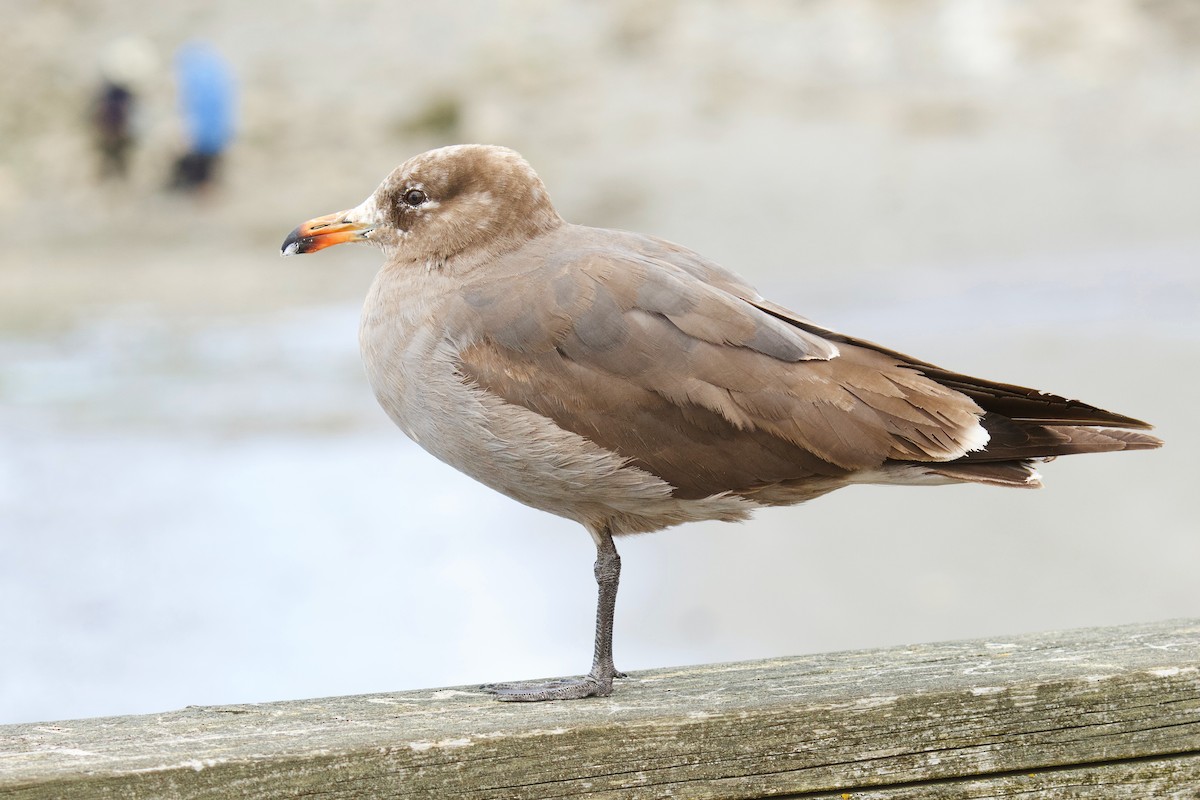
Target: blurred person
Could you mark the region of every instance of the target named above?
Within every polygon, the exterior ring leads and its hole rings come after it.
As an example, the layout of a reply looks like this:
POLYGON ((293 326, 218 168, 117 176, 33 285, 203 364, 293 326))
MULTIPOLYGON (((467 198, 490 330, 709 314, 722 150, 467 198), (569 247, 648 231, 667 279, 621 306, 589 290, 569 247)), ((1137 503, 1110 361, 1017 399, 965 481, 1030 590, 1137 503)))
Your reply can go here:
POLYGON ((155 55, 149 44, 140 38, 130 37, 115 41, 105 49, 100 62, 101 83, 93 96, 90 119, 99 160, 99 176, 101 180, 114 179, 124 180, 128 176, 130 155, 136 141, 137 89, 142 80, 154 70, 155 55))
POLYGON ((169 186, 174 189, 189 191, 204 190, 214 181, 221 156, 232 138, 234 126, 234 82, 231 71, 223 57, 207 43, 196 41, 184 45, 176 55, 176 69, 182 110, 189 148, 176 160, 169 186))
POLYGON ((100 158, 100 179, 114 178, 123 179, 127 177, 129 154, 133 141, 131 120, 134 103, 134 95, 131 88, 104 78, 95 98, 92 117, 96 135, 96 143, 100 158))

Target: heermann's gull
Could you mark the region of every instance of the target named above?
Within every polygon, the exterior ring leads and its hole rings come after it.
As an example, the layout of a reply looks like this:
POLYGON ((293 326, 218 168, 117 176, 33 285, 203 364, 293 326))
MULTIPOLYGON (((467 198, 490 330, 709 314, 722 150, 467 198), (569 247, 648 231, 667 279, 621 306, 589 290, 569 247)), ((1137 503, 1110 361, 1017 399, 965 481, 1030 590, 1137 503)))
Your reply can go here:
POLYGON ((557 213, 540 178, 515 151, 495 146, 467 145, 431 150, 400 165, 359 207, 305 222, 284 240, 283 254, 308 253, 343 242, 367 241, 383 249, 386 260, 365 300, 359 339, 370 382, 379 402, 404 433, 441 460, 516 500, 584 524, 596 543, 599 596, 593 666, 584 678, 490 687, 502 700, 545 700, 609 695, 616 676, 610 639, 620 563, 612 537, 699 520, 742 520, 759 506, 796 504, 853 483, 938 484, 965 482, 1029 488, 1041 485, 1034 462, 1061 455, 1159 447, 1158 438, 1125 429, 1151 427, 1141 421, 1035 390, 963 376, 818 325, 766 300, 734 275, 690 250, 652 236, 567 224, 557 213))

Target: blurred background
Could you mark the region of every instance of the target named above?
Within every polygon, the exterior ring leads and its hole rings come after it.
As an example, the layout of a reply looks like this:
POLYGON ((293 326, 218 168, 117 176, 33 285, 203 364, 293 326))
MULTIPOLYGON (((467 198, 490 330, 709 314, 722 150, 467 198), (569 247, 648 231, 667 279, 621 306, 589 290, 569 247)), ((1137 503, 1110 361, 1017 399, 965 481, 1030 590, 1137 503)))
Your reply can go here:
POLYGON ((615 654, 623 670, 1200 615, 1196 400, 1200 362, 1200 6, 1185 0, 859 0, 388 3, 363 0, 184 4, 1 0, 0 76, 0 592, 0 723, 577 674, 589 665, 595 595, 592 542, 577 525, 518 505, 451 471, 410 443, 376 407, 357 360, 357 311, 381 256, 371 248, 341 248, 307 258, 279 260, 278 244, 299 221, 357 204, 400 161, 430 147, 469 140, 510 145, 528 156, 569 221, 650 232, 690 246, 745 276, 766 295, 822 323, 961 371, 1050 390, 1157 423, 1164 450, 1064 459, 1044 467, 1046 490, 850 488, 800 508, 768 510, 746 525, 699 524, 625 541, 615 654))

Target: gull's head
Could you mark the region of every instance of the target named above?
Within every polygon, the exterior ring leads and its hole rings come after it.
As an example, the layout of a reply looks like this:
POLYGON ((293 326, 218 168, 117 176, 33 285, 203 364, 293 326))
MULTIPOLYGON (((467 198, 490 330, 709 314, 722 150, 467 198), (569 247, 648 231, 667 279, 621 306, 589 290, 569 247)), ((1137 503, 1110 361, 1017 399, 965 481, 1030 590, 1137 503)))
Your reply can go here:
POLYGON ((370 242, 382 248, 391 262, 441 264, 464 255, 497 254, 513 248, 532 237, 558 226, 562 221, 553 206, 541 180, 526 161, 512 149, 487 145, 458 145, 432 150, 414 157, 395 169, 363 203, 352 209, 312 219, 296 228, 283 242, 282 255, 304 254, 347 242, 370 242))

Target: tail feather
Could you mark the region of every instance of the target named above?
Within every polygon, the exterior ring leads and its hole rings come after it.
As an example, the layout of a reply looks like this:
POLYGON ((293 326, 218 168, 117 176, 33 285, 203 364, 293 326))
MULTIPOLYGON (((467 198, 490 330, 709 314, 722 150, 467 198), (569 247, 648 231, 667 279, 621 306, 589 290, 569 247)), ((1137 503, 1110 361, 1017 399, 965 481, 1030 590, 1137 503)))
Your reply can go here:
POLYGON ((1038 488, 1042 486, 1040 474, 1036 470, 1032 461, 1023 460, 1019 461, 971 463, 965 463, 960 461, 933 465, 922 465, 928 473, 959 481, 1020 488, 1038 488))
POLYGON ((993 382, 953 373, 931 365, 919 365, 921 372, 945 386, 967 395, 985 411, 980 421, 990 437, 985 446, 951 462, 924 465, 929 474, 958 481, 1022 488, 1040 488, 1041 477, 1034 467, 1035 462, 1065 455, 1151 449, 1162 446, 1162 440, 1134 429, 1149 429, 1150 425, 1140 420, 1111 412, 1082 402, 1018 386, 993 382))
POLYGON ((950 371, 865 340, 840 334, 797 316, 780 306, 756 299, 754 303, 768 314, 835 342, 871 349, 904 363, 936 382, 969 397, 985 412, 980 421, 991 437, 985 446, 951 462, 894 462, 901 475, 916 467, 926 475, 960 481, 1034 488, 1040 486, 1040 477, 1032 465, 1037 461, 1063 455, 1160 448, 1162 440, 1138 431, 1152 428, 1151 424, 1078 401, 1020 386, 981 379, 950 371))
POLYGON ((980 421, 990 436, 985 448, 969 453, 954 463, 1008 463, 1076 454, 1151 449, 1162 446, 1162 440, 1138 431, 1153 427, 1148 423, 1074 400, 1028 388, 984 380, 947 371, 931 365, 920 365, 919 370, 941 384, 971 397, 986 412, 980 421))
POLYGON ((1136 431, 1071 424, 1048 425, 1016 420, 994 413, 987 413, 981 420, 990 437, 986 446, 963 457, 962 461, 993 462, 1052 457, 1063 455, 1149 449, 1160 447, 1162 443, 1157 437, 1136 431))

